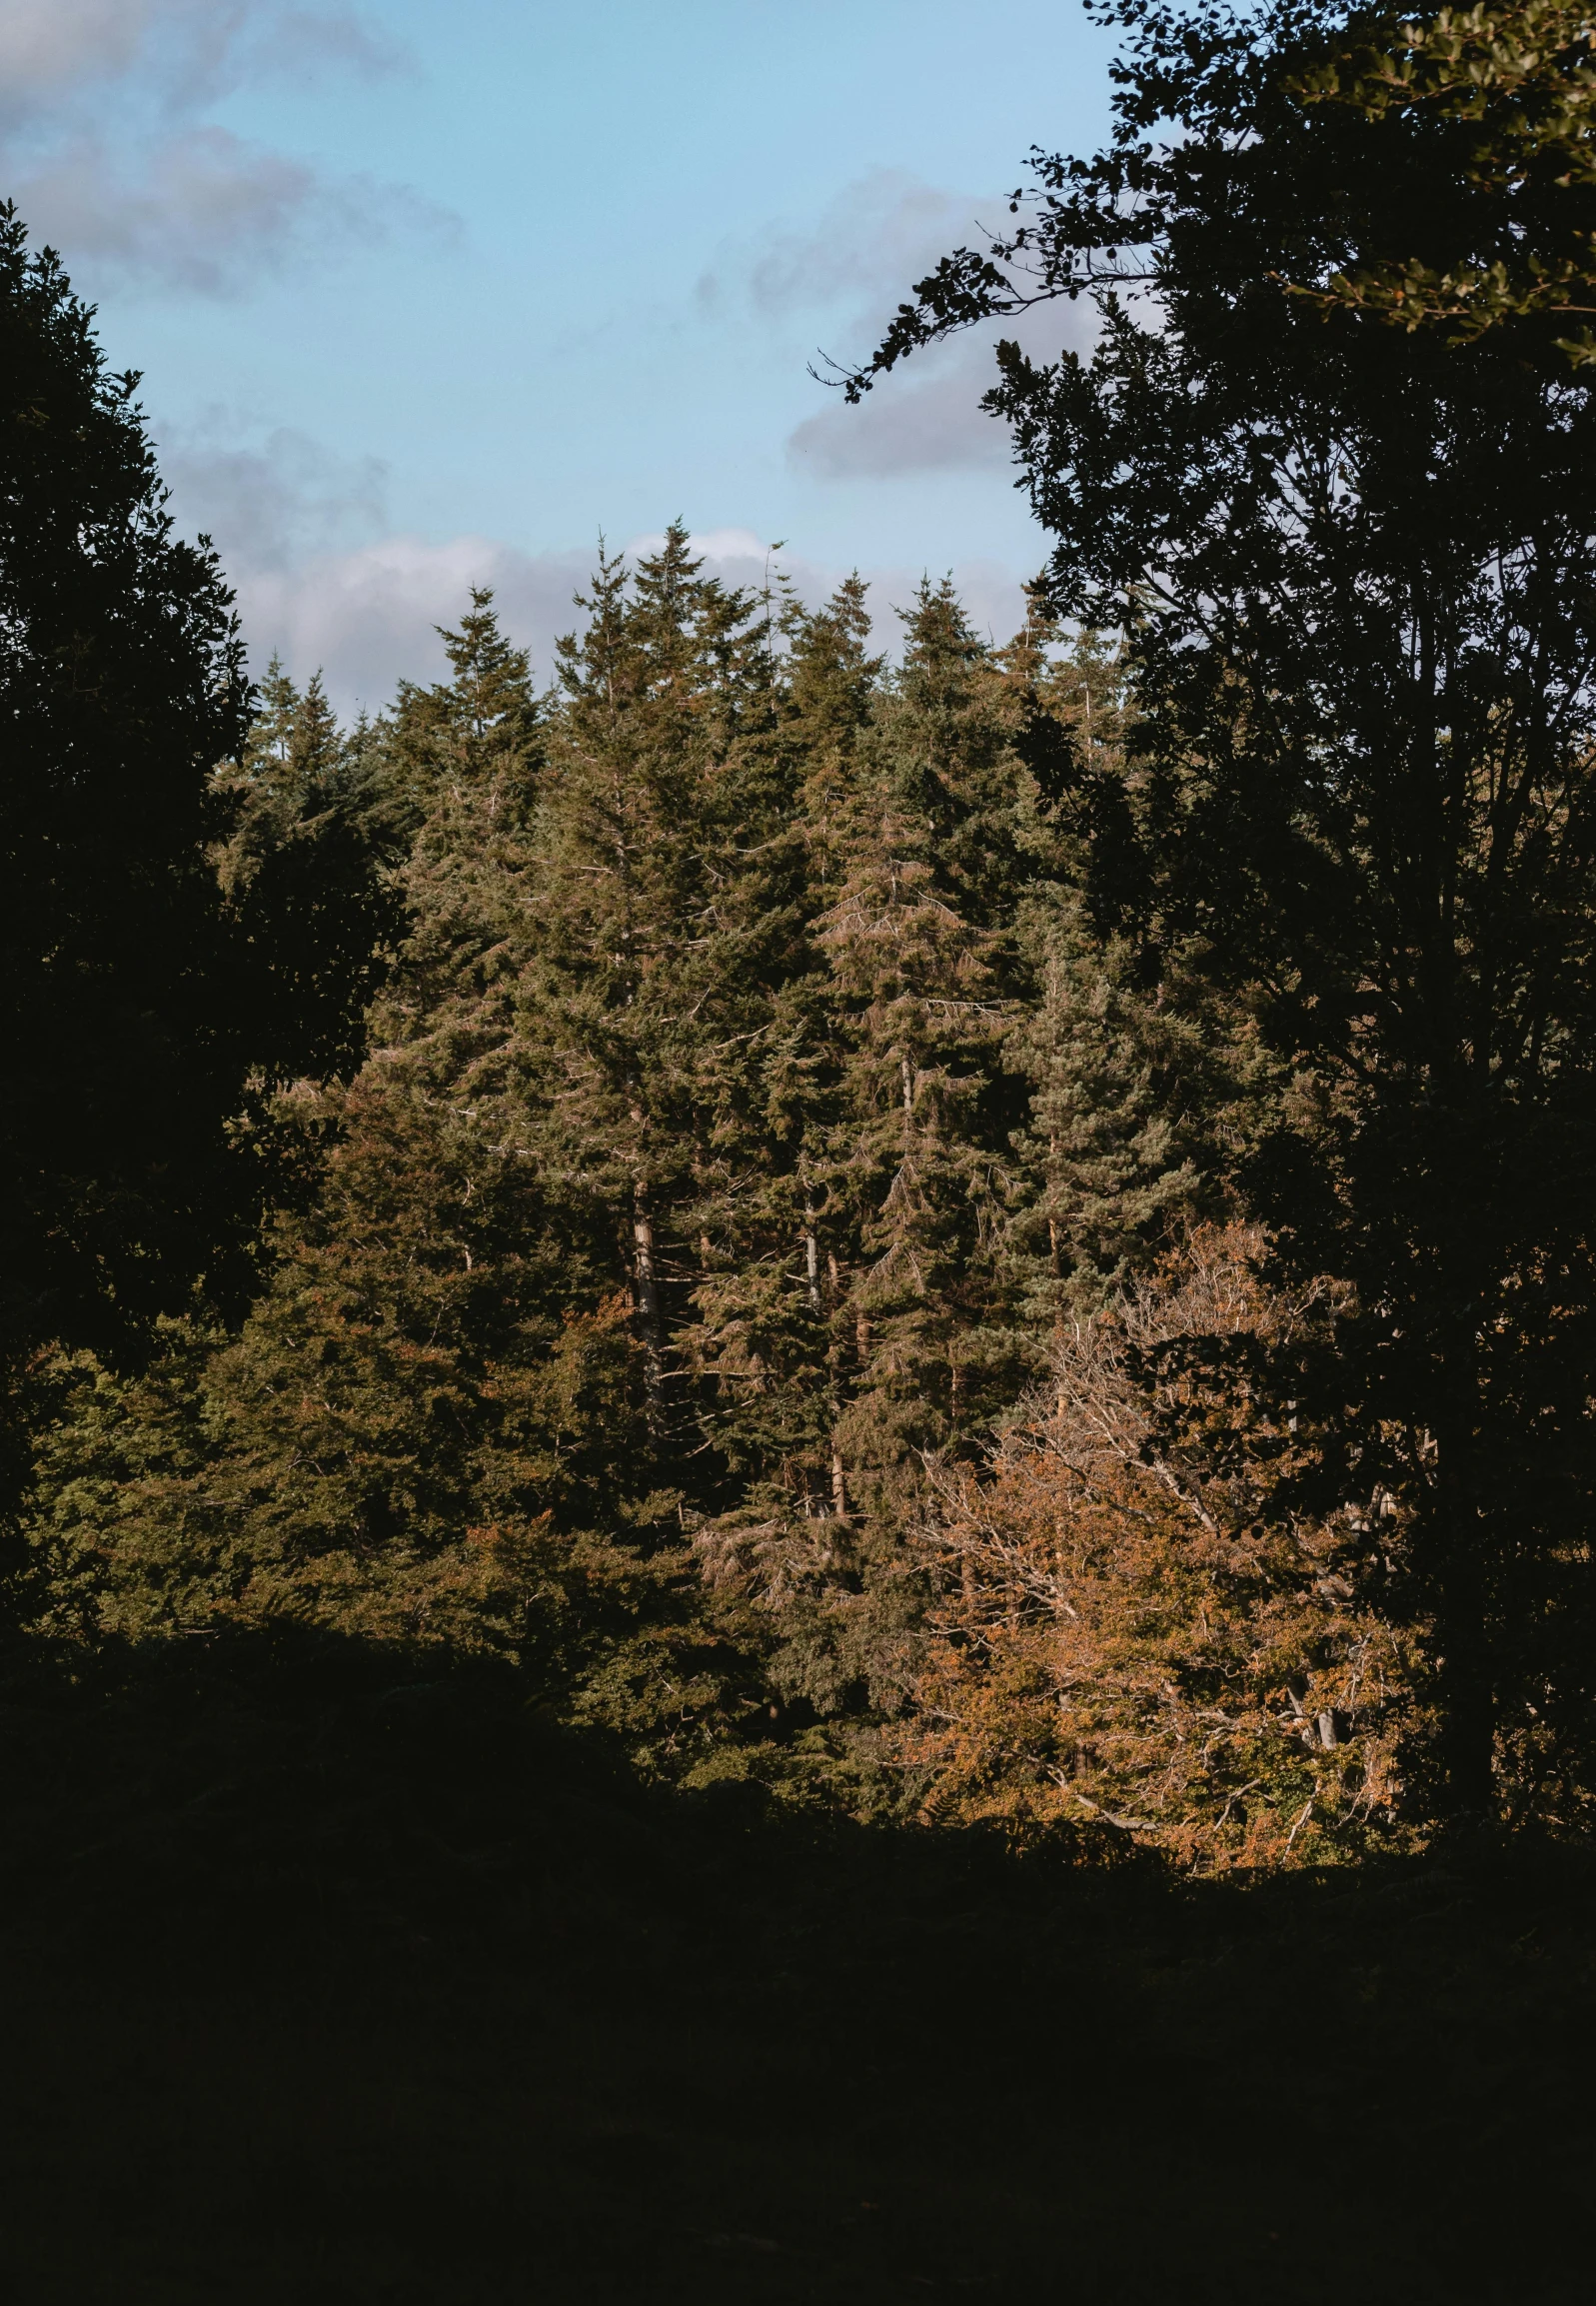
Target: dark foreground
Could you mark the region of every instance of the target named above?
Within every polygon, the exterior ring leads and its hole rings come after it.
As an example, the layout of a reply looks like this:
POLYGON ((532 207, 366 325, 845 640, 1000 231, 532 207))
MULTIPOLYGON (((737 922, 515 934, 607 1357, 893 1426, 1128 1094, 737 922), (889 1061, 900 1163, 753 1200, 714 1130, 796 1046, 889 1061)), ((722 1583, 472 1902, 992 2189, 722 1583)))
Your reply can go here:
POLYGON ((535 1725, 494 1682, 395 1683, 393 1664, 333 1655, 222 1658, 212 1645, 110 1689, 16 1688, 6 1710, 6 2069, 0 2221, 7 2298, 130 2306, 539 2306, 567 2301, 845 2306, 936 2298, 1350 2306, 1365 2301, 1586 2301, 1596 2288, 1596 1864, 1564 1854, 1462 1854, 1380 1877, 1179 1890, 1145 1876, 1012 1863, 970 1838, 816 1830, 731 1798, 665 1801, 535 1725))

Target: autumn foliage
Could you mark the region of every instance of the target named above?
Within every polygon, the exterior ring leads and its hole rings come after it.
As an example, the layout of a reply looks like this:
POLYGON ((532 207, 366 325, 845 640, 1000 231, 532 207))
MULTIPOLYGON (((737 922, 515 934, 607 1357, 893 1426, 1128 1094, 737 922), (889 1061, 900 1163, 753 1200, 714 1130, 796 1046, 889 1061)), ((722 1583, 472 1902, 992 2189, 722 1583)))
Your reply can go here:
POLYGON ((1259 1278, 1260 1234, 1236 1225, 1204 1229, 1108 1309, 1059 1331, 1049 1382, 1031 1396, 981 1467, 941 1467, 924 1536, 940 1567, 929 1646, 899 1743, 902 1762, 925 1773, 927 1815, 993 1820, 1022 1835, 1066 1825, 1151 1843, 1189 1867, 1255 1866, 1351 1850, 1402 1815, 1398 1739, 1412 1709, 1411 1663, 1404 1639, 1368 1596, 1371 1560, 1397 1538, 1379 1497, 1318 1519, 1291 1507, 1310 1446, 1247 1394, 1246 1361, 1327 1319, 1330 1291, 1271 1292, 1259 1278))

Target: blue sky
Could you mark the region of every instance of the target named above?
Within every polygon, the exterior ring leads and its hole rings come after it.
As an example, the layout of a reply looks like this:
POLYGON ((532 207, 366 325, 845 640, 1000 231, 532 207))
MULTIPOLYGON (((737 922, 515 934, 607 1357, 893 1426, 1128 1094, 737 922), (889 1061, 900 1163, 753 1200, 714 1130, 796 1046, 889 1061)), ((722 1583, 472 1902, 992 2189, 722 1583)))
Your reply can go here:
MULTIPOLYGON (((968 343, 913 364, 854 412, 804 373, 815 349, 858 355, 915 274, 982 221, 998 222, 1030 144, 1092 145, 1106 121, 1106 44, 1067 0, 816 0, 779 7, 768 0, 593 0, 577 10, 534 0, 8 0, 0 18, 0 138, 9 190, 95 302, 113 361, 137 367, 181 520, 213 529, 234 579, 258 661, 276 645, 302 677, 322 663, 340 703, 381 703, 399 672, 430 678, 441 662, 430 629, 487 580, 543 667, 599 532, 626 546, 682 514, 732 579, 755 573, 776 538, 805 593, 861 567, 883 620, 922 570, 955 572, 979 621, 1005 632, 1043 545, 1011 487, 1002 435, 977 409, 990 351, 968 343)), ((1071 326, 1060 311, 1036 335, 1046 350, 1071 326)))

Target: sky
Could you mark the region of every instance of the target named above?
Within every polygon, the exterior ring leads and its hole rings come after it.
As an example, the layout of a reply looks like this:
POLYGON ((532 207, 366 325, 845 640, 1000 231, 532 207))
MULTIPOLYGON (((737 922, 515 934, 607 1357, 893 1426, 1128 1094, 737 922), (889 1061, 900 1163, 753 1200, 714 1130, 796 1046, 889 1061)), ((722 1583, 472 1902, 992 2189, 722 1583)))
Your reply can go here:
MULTIPOLYGON (((1001 224, 1030 147, 1089 149, 1107 125, 1107 43, 1066 0, 587 0, 578 8, 536 0, 2 0, 0 16, 0 177, 36 237, 59 248, 115 368, 134 367, 180 527, 216 538, 259 672, 275 649, 300 681, 319 668, 343 711, 382 706, 400 676, 430 681, 445 665, 437 633, 485 582, 543 677, 600 538, 635 553, 679 517, 728 581, 758 579, 773 545, 805 598, 858 567, 883 636, 921 574, 954 576, 978 628, 1006 638, 1045 546, 1015 489, 1004 430, 977 407, 991 374, 989 338, 919 356, 853 410, 807 374, 819 354, 857 360, 913 281, 945 250, 1001 224)), ((1067 305, 1028 322, 1030 348, 1052 354, 1081 324, 1067 305)))

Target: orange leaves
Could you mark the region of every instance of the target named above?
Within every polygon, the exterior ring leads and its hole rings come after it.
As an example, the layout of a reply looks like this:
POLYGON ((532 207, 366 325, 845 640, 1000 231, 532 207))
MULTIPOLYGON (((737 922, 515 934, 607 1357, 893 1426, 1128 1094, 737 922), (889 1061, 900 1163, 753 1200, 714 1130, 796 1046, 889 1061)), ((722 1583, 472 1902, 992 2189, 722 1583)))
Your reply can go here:
POLYGON ((1226 1340, 1268 1341, 1323 1316, 1317 1295, 1273 1296, 1257 1280, 1258 1235, 1234 1226, 1198 1232, 1158 1278, 1059 1338, 1051 1381, 1007 1433, 982 1472, 943 1468, 923 1541, 940 1568, 940 1596, 899 1759, 929 1773, 935 1812, 999 1820, 1019 1835, 1064 1825, 1108 1825, 1200 1870, 1325 1858, 1388 1825, 1396 1798, 1395 1733, 1407 1699, 1403 1646, 1365 1599, 1355 1513, 1308 1521, 1280 1498, 1302 1449, 1252 1389, 1222 1381, 1226 1340))

